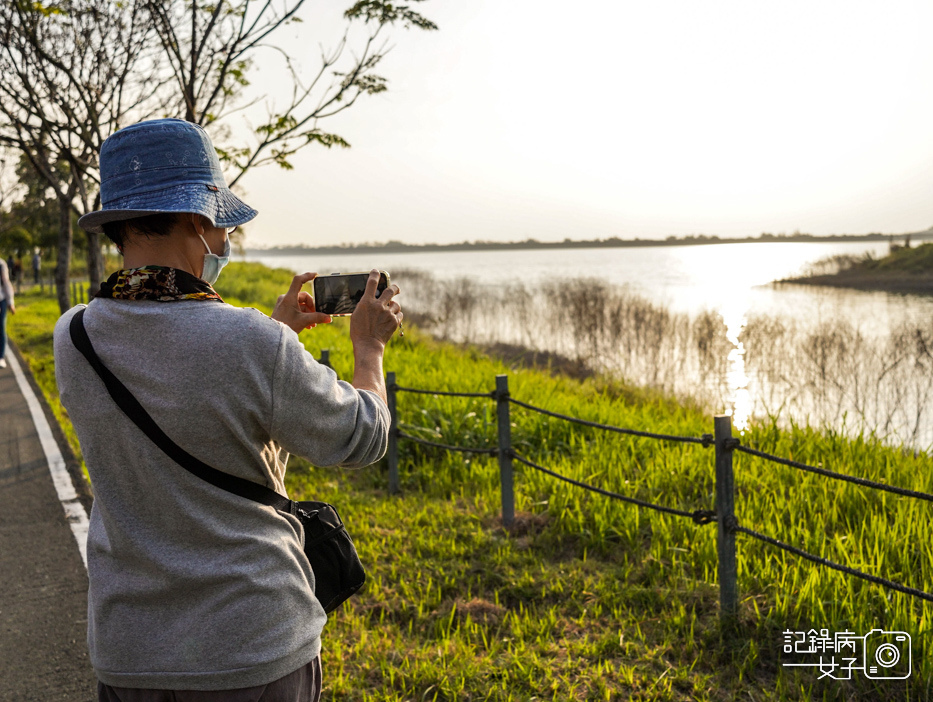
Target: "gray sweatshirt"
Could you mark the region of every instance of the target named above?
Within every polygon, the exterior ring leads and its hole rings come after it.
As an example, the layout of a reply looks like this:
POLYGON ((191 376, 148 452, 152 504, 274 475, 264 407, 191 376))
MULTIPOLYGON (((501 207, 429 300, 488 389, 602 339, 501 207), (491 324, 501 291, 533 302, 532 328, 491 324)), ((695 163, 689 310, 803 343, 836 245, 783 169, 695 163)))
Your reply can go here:
MULTIPOLYGON (((303 553, 301 526, 295 518, 214 487, 187 472, 156 447, 114 403, 94 370, 70 341, 69 324, 77 306, 59 319, 54 335, 55 367, 61 399, 76 430, 95 493, 87 548, 89 579, 88 640, 91 662, 100 681, 116 687, 216 690, 263 685, 294 671, 317 656, 326 616, 313 594, 314 576, 303 553)), ((311 358, 292 330, 259 312, 212 301, 156 301, 92 300, 84 317, 86 330, 101 360, 127 386, 166 434, 189 453, 219 470, 260 483, 285 494, 283 480, 289 452, 320 466, 362 467, 379 459, 386 450, 390 414, 375 393, 357 390, 311 358)))

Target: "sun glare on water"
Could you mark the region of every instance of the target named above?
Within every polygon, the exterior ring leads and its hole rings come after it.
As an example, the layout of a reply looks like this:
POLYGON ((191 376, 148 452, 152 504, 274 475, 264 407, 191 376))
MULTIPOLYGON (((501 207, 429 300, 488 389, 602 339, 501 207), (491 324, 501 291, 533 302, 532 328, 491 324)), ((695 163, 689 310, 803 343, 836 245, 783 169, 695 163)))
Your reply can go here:
POLYGON ((742 432, 748 428, 752 407, 751 395, 748 387, 749 381, 745 365, 745 348, 739 337, 746 323, 746 312, 748 308, 748 300, 742 297, 737 297, 733 304, 727 304, 720 311, 727 330, 727 338, 734 345, 727 357, 729 362, 727 377, 728 394, 726 412, 732 416, 734 429, 742 432))

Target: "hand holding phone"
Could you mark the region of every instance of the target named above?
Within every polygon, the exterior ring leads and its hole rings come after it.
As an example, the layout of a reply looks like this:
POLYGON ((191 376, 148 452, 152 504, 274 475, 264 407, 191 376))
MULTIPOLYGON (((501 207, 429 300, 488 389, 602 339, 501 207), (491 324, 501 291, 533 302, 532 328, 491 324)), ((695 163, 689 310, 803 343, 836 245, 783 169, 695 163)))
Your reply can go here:
POLYGON ((320 323, 328 323, 332 321, 330 315, 320 313, 315 309, 313 297, 307 292, 302 290, 302 286, 315 278, 317 273, 305 273, 294 276, 289 290, 278 298, 271 317, 289 327, 298 333, 305 329, 310 329, 320 323))
POLYGON ((384 275, 388 282, 387 274, 374 270, 368 275, 364 292, 351 317, 350 334, 355 350, 358 344, 367 344, 372 341, 377 341, 382 348, 401 325, 403 316, 400 304, 393 298, 400 292, 397 285, 391 284, 382 290, 378 289, 384 275))

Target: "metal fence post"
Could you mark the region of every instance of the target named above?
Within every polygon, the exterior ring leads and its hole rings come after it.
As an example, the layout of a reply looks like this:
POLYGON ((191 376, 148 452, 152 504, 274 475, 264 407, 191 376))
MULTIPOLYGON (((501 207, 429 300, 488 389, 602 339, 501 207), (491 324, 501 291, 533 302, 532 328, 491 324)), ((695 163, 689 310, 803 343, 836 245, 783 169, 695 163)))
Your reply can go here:
POLYGON ((319 361, 322 365, 324 365, 328 367, 332 367, 330 363, 329 353, 329 349, 322 349, 319 361))
POLYGON ((720 588, 720 615, 722 624, 733 621, 738 611, 737 571, 735 539, 733 449, 729 444, 732 437, 731 415, 716 415, 714 419, 716 475, 716 506, 718 537, 718 573, 720 588))
POLYGON ((508 379, 507 374, 496 375, 496 388, 498 431, 498 449, 502 503, 502 523, 509 529, 514 523, 514 499, 511 432, 508 379))
POLYGON ((390 494, 398 494, 400 491, 398 469, 398 442, 397 391, 396 376, 395 372, 388 372, 386 379, 387 402, 391 417, 388 442, 387 455, 389 473, 388 478, 390 494))

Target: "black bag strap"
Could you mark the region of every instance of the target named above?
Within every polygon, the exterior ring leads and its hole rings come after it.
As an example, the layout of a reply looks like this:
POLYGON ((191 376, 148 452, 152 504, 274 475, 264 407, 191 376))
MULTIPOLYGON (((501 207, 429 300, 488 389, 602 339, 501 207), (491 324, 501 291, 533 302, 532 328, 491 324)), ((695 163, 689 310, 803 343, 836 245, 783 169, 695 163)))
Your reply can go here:
POLYGON ((146 435, 158 447, 187 471, 215 486, 239 496, 296 515, 297 504, 267 487, 246 479, 228 474, 209 466, 187 452, 166 435, 129 390, 101 361, 94 350, 83 323, 83 315, 87 308, 82 308, 73 317, 70 324, 71 339, 77 348, 86 358, 103 381, 109 393, 119 407, 146 435))

